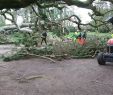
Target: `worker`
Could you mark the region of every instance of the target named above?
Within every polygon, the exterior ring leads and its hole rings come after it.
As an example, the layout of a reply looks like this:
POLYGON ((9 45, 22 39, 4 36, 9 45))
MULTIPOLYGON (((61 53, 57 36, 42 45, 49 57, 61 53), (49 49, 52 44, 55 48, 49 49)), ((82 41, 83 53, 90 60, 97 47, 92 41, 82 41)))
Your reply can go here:
POLYGON ((77 43, 81 44, 79 45, 84 45, 86 42, 86 32, 80 32, 77 37, 77 43))
POLYGON ((42 40, 41 41, 41 46, 43 42, 44 41, 47 46, 47 41, 46 40, 47 36, 47 32, 45 31, 44 31, 41 36, 42 40))

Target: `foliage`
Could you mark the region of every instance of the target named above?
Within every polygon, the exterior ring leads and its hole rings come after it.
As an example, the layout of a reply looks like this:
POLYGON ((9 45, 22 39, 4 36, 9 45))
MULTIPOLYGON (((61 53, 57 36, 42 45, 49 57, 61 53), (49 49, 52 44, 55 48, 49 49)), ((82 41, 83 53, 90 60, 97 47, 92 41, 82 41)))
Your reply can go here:
POLYGON ((14 60, 24 59, 27 58, 27 54, 22 54, 16 53, 16 54, 9 56, 4 56, 2 57, 4 62, 5 60, 6 62, 14 60))
POLYGON ((109 28, 108 30, 105 26, 100 26, 102 27, 99 27, 98 31, 101 33, 108 33, 109 32, 109 28))
POLYGON ((0 16, 0 27, 5 25, 5 22, 2 16, 0 16))
MULTIPOLYGON (((31 54, 42 56, 51 55, 49 56, 53 55, 57 58, 58 56, 64 56, 66 55, 67 57, 78 58, 82 58, 95 57, 98 52, 104 52, 106 47, 106 44, 107 40, 111 37, 109 36, 110 35, 106 36, 105 37, 106 33, 101 33, 100 35, 96 33, 94 34, 88 33, 86 41, 86 44, 84 45, 80 45, 74 40, 65 42, 63 41, 57 41, 53 44, 48 44, 47 46, 43 47, 33 47, 35 46, 31 47, 32 46, 28 47, 25 47, 13 54, 8 56, 4 56, 4 61, 8 61, 21 59, 26 58, 31 58, 33 57, 28 55, 31 54), (100 36, 97 36, 98 35, 100 36)), ((61 57, 63 58, 65 57, 61 57)))
POLYGON ((68 54, 66 55, 77 57, 75 58, 79 57, 77 58, 86 57, 91 57, 95 56, 98 52, 103 51, 104 51, 106 47, 106 43, 107 41, 110 37, 109 35, 107 36, 100 34, 102 35, 96 36, 99 34, 95 35, 90 35, 92 34, 88 35, 87 39, 86 40, 86 44, 82 46, 76 43, 74 42, 76 41, 67 42, 63 43, 65 42, 58 42, 54 45, 53 50, 54 48, 54 54, 57 55, 55 54, 59 55, 68 54))
POLYGON ((35 56, 31 56, 32 54, 37 55, 41 55, 39 56, 46 55, 51 55, 53 52, 53 48, 50 46, 43 48, 39 48, 33 47, 35 48, 31 47, 33 48, 29 48, 29 52, 28 49, 24 48, 22 48, 19 50, 17 50, 17 52, 13 54, 5 56, 6 55, 2 56, 3 60, 4 61, 10 61, 14 60, 25 59, 34 57, 35 56), (29 55, 30 53, 31 55, 29 55), (28 53, 29 53, 29 54, 28 55, 28 53))
POLYGON ((10 41, 7 36, 8 35, 0 34, 0 44, 6 44, 10 43, 10 41))
POLYGON ((95 37, 96 36, 89 38, 86 40, 88 42, 86 44, 82 46, 78 45, 76 45, 76 48, 72 49, 71 48, 70 55, 72 55, 79 58, 84 57, 82 58, 87 57, 93 57, 99 52, 104 52, 106 45, 107 38, 103 38, 95 37))
POLYGON ((73 32, 78 31, 74 28, 76 27, 69 26, 65 28, 70 32, 73 32))
POLYGON ((32 33, 20 32, 22 33, 18 32, 16 33, 11 37, 14 39, 12 39, 16 45, 21 45, 21 44, 25 46, 26 47, 31 47, 32 45, 32 47, 37 45, 38 44, 38 40, 39 36, 38 33, 32 33))
POLYGON ((30 49, 29 52, 29 53, 39 55, 51 55, 53 52, 53 47, 48 45, 48 46, 40 48, 35 48, 35 47, 30 49))
POLYGON ((61 32, 60 29, 54 29, 56 30, 52 30, 53 34, 58 36, 59 38, 61 36, 61 32))

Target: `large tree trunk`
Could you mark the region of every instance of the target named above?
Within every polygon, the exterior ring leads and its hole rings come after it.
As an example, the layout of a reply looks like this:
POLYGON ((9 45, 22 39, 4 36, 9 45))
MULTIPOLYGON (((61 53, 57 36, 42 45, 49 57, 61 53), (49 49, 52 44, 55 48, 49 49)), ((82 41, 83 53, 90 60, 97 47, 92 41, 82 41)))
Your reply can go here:
MULTIPOLYGON (((0 27, 0 32, 2 33, 6 33, 16 31, 18 31, 18 28, 14 25, 6 25, 8 26, 4 26, 0 27)), ((22 24, 22 25, 19 31, 25 32, 23 31, 27 32, 31 32, 33 31, 29 28, 27 27, 31 26, 30 27, 35 25, 30 23, 29 23, 26 23, 22 24)))
POLYGON ((0 0, 0 9, 7 8, 20 8, 25 7, 37 1, 35 0, 0 0))

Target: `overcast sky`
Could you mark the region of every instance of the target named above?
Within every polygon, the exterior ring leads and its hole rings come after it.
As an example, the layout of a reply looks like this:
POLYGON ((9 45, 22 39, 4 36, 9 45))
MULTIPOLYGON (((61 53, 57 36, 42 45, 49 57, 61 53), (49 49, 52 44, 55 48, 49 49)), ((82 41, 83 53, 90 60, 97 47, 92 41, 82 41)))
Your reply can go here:
POLYGON ((91 21, 91 19, 89 15, 88 14, 88 13, 92 13, 92 10, 87 9, 83 8, 80 8, 76 6, 70 6, 68 7, 70 11, 74 12, 75 14, 79 16, 82 21, 82 23, 87 23, 91 21))

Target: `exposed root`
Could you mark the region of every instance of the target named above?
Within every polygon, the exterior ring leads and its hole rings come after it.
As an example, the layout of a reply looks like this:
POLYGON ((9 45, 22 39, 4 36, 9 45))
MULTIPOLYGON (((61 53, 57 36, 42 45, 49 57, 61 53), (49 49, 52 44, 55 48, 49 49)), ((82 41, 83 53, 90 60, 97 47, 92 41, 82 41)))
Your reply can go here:
POLYGON ((48 57, 39 55, 27 53, 22 53, 20 54, 27 55, 25 54, 32 56, 34 56, 42 58, 47 59, 53 62, 54 64, 55 62, 56 61, 48 57))
POLYGON ((31 76, 25 76, 27 77, 23 76, 25 77, 16 78, 16 80, 20 83, 28 83, 29 80, 33 80, 39 78, 43 78, 43 76, 41 75, 33 75, 31 76))

